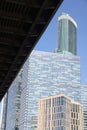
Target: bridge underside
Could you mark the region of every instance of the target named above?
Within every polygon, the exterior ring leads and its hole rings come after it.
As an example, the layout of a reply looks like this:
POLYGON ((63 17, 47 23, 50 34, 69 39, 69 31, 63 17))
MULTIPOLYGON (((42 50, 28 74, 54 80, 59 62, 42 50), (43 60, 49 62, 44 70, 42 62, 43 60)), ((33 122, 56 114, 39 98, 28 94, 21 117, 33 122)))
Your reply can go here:
POLYGON ((16 76, 23 64, 26 60, 29 55, 46 28, 56 11, 62 2, 64 0, 0 0, 0 100, 1 100, 3 96, 4 96, 12 82, 16 76))

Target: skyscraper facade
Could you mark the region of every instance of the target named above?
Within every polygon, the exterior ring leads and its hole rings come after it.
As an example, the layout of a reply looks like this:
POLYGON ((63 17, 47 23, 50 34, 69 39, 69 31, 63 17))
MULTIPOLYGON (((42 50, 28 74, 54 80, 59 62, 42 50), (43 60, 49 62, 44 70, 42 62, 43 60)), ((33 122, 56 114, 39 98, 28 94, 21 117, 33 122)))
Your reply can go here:
POLYGON ((2 130, 19 130, 19 121, 20 111, 19 113, 20 109, 20 102, 21 96, 20 98, 21 94, 21 71, 14 81, 10 87, 10 88, 7 93, 3 100, 3 101, 2 107, 3 106, 2 110, 3 108, 2 112, 3 110, 2 115, 3 115, 2 118, 3 118, 1 122, 2 130))
POLYGON ((1 127, 0 125, 1 130, 5 130, 6 126, 6 121, 7 109, 7 104, 8 106, 7 101, 7 93, 2 100, 2 104, 0 105, 2 105, 1 110, 1 125, 0 123, 1 127))
POLYGON ((77 90, 77 86, 80 86, 80 60, 78 56, 64 54, 64 55, 56 53, 45 52, 37 51, 33 51, 30 57, 26 62, 23 67, 22 78, 22 84, 21 101, 21 105, 20 124, 20 130, 37 130, 37 125, 38 107, 38 99, 47 96, 54 95, 60 93, 68 93, 69 90, 69 96, 70 94, 74 97, 72 98, 77 98, 79 101, 80 99, 79 94, 79 90, 77 90), (76 93, 76 97, 74 91, 76 87, 77 92, 76 93), (70 87, 74 84, 77 84, 73 87, 70 87), (70 89, 66 89, 66 87, 68 88, 70 89))
POLYGON ((83 110, 84 122, 84 130, 87 130, 87 99, 86 101, 87 93, 87 85, 82 85, 81 88, 81 103, 83 104, 84 112, 83 110))
MULTIPOLYGON (((24 65, 22 69, 23 69, 21 75, 19 74, 11 86, 8 92, 7 108, 6 123, 6 129, 4 130, 9 130, 9 129, 13 130, 17 129, 22 130, 37 130, 37 126, 38 108, 38 99, 56 95, 59 94, 64 94, 68 96, 69 96, 76 101, 81 102, 83 103, 85 108, 84 110, 86 111, 86 105, 84 97, 84 93, 80 92, 82 91, 84 87, 82 87, 80 80, 80 58, 74 54, 76 54, 76 41, 75 43, 73 42, 70 50, 66 49, 65 49, 67 45, 70 49, 71 43, 67 44, 67 42, 63 42, 65 43, 64 47, 60 42, 58 44, 63 46, 59 47, 58 51, 59 50, 64 53, 60 54, 61 53, 54 53, 37 51, 33 51, 28 59, 24 65), (21 77, 21 80, 19 80, 19 77, 21 77), (64 48, 62 50, 59 48, 64 48), (66 53, 64 52, 69 52, 71 53, 66 53), (11 122, 8 121, 11 120, 11 122)), ((72 22, 73 26, 77 26, 75 22, 68 18, 68 22, 72 22)), ((62 19, 63 18, 60 18, 60 23, 62 19)), ((74 37, 73 35, 77 34, 76 33, 71 35, 74 37)), ((69 32, 73 33, 73 31, 69 32)), ((86 119, 86 115, 85 118, 83 119, 86 119)), ((66 17, 71 17, 69 16, 68 16, 66 17)))
POLYGON ((77 25, 75 21, 70 15, 64 13, 58 17, 58 24, 59 22, 58 27, 58 51, 61 52, 71 52, 71 53, 76 55, 76 37, 77 25))
POLYGON ((82 130, 83 128, 83 106, 78 102, 73 101, 72 99, 67 96, 63 94, 59 94, 61 95, 52 96, 45 98, 43 98, 39 100, 38 115, 38 130, 82 130))

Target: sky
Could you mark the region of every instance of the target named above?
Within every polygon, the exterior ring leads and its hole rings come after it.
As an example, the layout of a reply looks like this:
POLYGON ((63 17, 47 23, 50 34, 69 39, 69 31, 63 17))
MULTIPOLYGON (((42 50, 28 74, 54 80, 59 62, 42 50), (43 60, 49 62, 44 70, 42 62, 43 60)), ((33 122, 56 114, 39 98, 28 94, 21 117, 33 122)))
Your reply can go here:
POLYGON ((37 50, 51 52, 56 48, 58 47, 58 16, 62 13, 68 13, 76 22, 78 27, 77 28, 77 54, 80 58, 81 72, 81 83, 83 84, 87 84, 87 0, 64 0, 63 2, 54 16, 49 25, 45 31, 35 47, 35 50, 37 50))

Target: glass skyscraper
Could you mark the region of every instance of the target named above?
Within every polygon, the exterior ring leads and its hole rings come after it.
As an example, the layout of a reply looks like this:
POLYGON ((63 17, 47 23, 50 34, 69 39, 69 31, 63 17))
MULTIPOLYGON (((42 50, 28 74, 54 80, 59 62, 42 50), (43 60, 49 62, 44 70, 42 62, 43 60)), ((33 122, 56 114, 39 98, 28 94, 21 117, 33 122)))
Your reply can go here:
POLYGON ((5 130, 6 126, 6 121, 7 109, 7 93, 2 100, 1 106, 2 104, 1 113, 1 125, 0 123, 1 127, 0 125, 0 130, 5 130))
POLYGON ((87 94, 87 85, 82 85, 81 90, 81 103, 83 104, 84 112, 83 110, 84 120, 84 130, 87 130, 87 98, 86 100, 87 94))
POLYGON ((20 130, 37 130, 37 125, 38 107, 38 99, 41 98, 45 97, 62 93, 64 93, 72 97, 74 98, 72 99, 80 100, 80 93, 78 89, 78 86, 80 89, 80 60, 78 56, 76 56, 69 54, 62 54, 46 52, 37 51, 33 51, 30 57, 26 62, 23 67, 22 78, 22 83, 21 102, 21 109, 20 120, 20 124, 19 126, 20 130))
MULTIPOLYGON (((68 42, 64 42, 65 45, 61 44, 61 41, 59 41, 59 45, 58 52, 60 49, 61 53, 56 53, 37 51, 33 51, 30 56, 25 63, 22 69, 22 71, 16 78, 12 84, 8 92, 7 103, 6 112, 7 110, 6 119, 6 129, 4 130, 17 130, 15 129, 24 130, 37 130, 37 126, 38 106, 38 99, 59 94, 64 94, 81 103, 84 105, 83 110, 84 110, 85 130, 86 130, 86 122, 87 118, 86 114, 87 110, 87 107, 84 95, 84 92, 86 96, 86 92, 85 90, 87 87, 86 85, 81 85, 80 78, 80 58, 74 54, 76 54, 76 39, 74 35, 73 31, 70 31, 70 33, 73 33, 68 35, 74 37, 74 40, 72 40, 72 44, 68 42), (70 53, 65 53, 65 52, 69 52, 70 53), (65 47, 68 46, 68 48, 65 47)), ((67 18, 65 14, 65 16, 68 20, 75 28, 76 30, 77 25, 73 20, 73 23, 71 17, 67 15, 67 18)), ((62 17, 61 19, 61 15, 59 21, 61 24, 62 17)), ((63 37, 62 33, 59 37, 63 37)))
POLYGON ((77 25, 75 21, 70 15, 63 13, 63 14, 59 16, 58 21, 59 25, 58 23, 58 51, 61 52, 71 52, 71 53, 76 55, 76 37, 77 25))
POLYGON ((21 94, 21 80, 22 76, 21 78, 22 71, 21 71, 13 82, 4 98, 3 97, 2 108, 2 114, 1 127, 2 129, 0 130, 19 130, 19 121, 20 111, 19 113, 20 109, 20 102, 21 96, 20 98, 21 94))

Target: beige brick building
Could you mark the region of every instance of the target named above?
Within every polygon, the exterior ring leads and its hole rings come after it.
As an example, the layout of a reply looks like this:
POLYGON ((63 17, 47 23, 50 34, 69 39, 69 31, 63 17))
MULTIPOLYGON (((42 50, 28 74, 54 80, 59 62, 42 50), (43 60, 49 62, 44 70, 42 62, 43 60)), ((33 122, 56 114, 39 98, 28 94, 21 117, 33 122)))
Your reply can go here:
POLYGON ((67 96, 63 94, 61 94, 59 95, 53 96, 45 98, 39 100, 38 117, 38 130, 82 130, 83 128, 83 106, 79 103, 74 101, 67 96))

